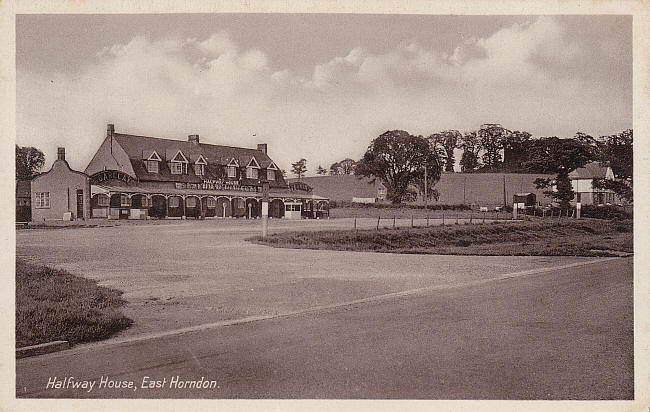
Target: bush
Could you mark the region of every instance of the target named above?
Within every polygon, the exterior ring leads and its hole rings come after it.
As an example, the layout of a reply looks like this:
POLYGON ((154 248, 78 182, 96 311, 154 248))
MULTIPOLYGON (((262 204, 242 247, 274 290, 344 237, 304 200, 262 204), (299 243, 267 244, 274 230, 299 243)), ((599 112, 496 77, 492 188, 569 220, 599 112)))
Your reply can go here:
MULTIPOLYGON (((330 209, 337 208, 357 208, 380 209, 423 209, 425 208, 423 204, 406 203, 399 204, 385 203, 384 202, 378 203, 355 203, 350 201, 330 200, 330 209)), ((461 204, 452 205, 442 204, 428 204, 426 210, 470 210, 472 209, 471 205, 461 204)))
POLYGON ((633 214, 625 211, 621 207, 612 205, 595 206, 593 205, 584 205, 581 210, 581 216, 586 217, 599 219, 616 220, 625 220, 633 218, 633 214))

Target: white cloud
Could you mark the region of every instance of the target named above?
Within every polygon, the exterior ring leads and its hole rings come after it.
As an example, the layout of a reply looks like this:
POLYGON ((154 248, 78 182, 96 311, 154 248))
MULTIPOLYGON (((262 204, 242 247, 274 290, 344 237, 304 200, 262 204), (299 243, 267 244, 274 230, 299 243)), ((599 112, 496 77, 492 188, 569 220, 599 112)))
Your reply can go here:
POLYGON ((203 39, 169 39, 154 41, 139 36, 122 45, 114 45, 97 53, 98 63, 87 66, 77 75, 18 73, 18 143, 40 146, 51 161, 58 145, 66 145, 72 167, 83 169, 103 138, 105 123, 115 123, 117 131, 181 139, 198 132, 206 142, 253 147, 261 141, 269 143, 270 153, 281 167, 288 169, 290 162, 305 156, 311 169, 348 157, 360 157, 371 139, 387 129, 401 128, 420 135, 450 128, 474 129, 486 122, 500 122, 510 128, 527 130, 535 134, 571 134, 578 130, 609 132, 631 126, 631 97, 585 78, 578 71, 569 76, 555 70, 580 55, 576 45, 564 39, 563 29, 553 18, 541 18, 529 24, 503 28, 488 38, 471 39, 455 47, 452 56, 414 43, 378 54, 354 46, 349 52, 314 67, 311 76, 305 79, 293 73, 288 65, 275 66, 263 50, 239 48, 224 31, 203 39))

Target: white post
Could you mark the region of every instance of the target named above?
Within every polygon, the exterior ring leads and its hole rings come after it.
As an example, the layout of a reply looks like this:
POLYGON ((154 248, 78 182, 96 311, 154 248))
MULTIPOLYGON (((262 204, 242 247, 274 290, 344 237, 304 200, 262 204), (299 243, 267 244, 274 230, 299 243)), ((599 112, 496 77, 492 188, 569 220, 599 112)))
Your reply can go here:
POLYGON ((268 217, 269 195, 269 183, 265 181, 262 185, 262 201, 261 210, 262 232, 262 238, 266 238, 268 234, 268 217))
POLYGON ((576 204, 576 219, 580 219, 581 217, 581 203, 579 202, 577 203, 576 204))
POLYGON ((513 220, 516 220, 517 218, 517 205, 518 207, 517 203, 513 203, 513 220))

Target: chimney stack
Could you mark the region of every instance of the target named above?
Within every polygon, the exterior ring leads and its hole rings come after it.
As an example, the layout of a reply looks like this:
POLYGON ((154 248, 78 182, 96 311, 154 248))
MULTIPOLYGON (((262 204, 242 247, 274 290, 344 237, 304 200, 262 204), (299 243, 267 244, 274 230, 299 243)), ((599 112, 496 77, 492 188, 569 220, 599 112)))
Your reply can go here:
POLYGON ((188 135, 188 141, 193 143, 194 144, 198 145, 199 143, 199 135, 197 134, 193 134, 195 135, 188 135))
POLYGON ((57 150, 57 159, 65 161, 65 148, 63 147, 58 147, 57 150))
POLYGON ((257 150, 263 152, 265 154, 267 154, 267 144, 257 144, 257 150))
POLYGON ((107 124, 107 137, 112 137, 114 133, 114 124, 107 124))

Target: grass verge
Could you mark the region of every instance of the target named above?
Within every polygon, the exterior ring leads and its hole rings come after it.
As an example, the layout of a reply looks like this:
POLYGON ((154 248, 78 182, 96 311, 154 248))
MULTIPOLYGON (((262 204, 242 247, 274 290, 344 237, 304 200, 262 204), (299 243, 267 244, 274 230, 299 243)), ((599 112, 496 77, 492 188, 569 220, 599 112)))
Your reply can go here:
POLYGON ((422 254, 500 255, 575 256, 615 256, 615 252, 633 253, 632 221, 610 221, 585 219, 579 221, 569 220, 526 222, 497 222, 490 224, 437 226, 426 228, 390 229, 349 231, 290 232, 270 235, 265 240, 258 237, 251 239, 256 242, 276 247, 359 251, 422 254))
POLYGON ((104 339, 132 324, 132 320, 122 315, 117 309, 126 302, 120 297, 123 292, 97 285, 95 281, 75 276, 64 271, 54 269, 44 266, 38 266, 16 259, 16 348, 59 340, 66 340, 73 344, 104 339))

